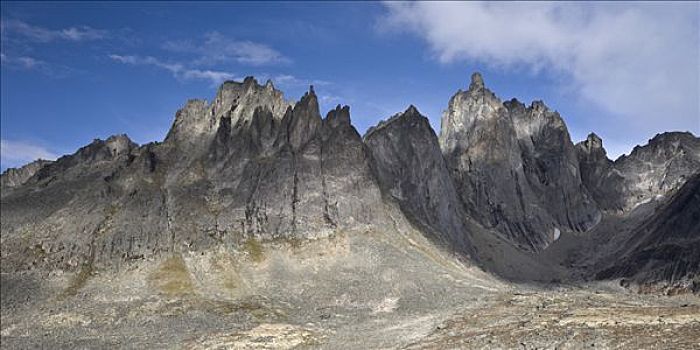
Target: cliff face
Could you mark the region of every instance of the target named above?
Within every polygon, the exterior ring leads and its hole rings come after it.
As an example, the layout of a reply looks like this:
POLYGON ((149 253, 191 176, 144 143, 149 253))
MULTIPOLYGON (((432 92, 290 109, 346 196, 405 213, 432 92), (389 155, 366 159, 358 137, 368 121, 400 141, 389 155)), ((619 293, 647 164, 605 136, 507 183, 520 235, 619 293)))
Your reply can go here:
POLYGON ((625 205, 624 194, 626 185, 624 177, 620 172, 615 170, 613 162, 608 159, 601 139, 596 134, 590 133, 586 140, 581 142, 576 145, 577 156, 579 160, 582 182, 599 206, 601 210, 621 210, 625 205))
POLYGON ((414 106, 410 106, 407 110, 394 116, 368 131, 364 139, 371 152, 379 182, 386 193, 399 203, 401 208, 407 216, 423 228, 426 234, 442 245, 450 247, 464 254, 473 254, 473 245, 470 237, 471 231, 466 224, 466 215, 456 194, 455 188, 440 150, 437 137, 431 127, 427 118, 421 115, 414 106))
POLYGON ((503 103, 489 90, 485 87, 481 76, 475 73, 468 91, 459 91, 452 98, 442 118, 440 145, 457 187, 461 199, 469 213, 485 226, 495 228, 516 244, 525 249, 537 251, 543 249, 560 235, 562 231, 585 231, 597 223, 600 218, 600 213, 585 187, 581 183, 579 162, 565 125, 559 115, 538 101, 527 107, 516 100, 503 103))
POLYGON ((223 118, 207 153, 202 162, 210 196, 218 200, 221 210, 227 213, 224 221, 218 221, 219 229, 269 237, 288 236, 303 238, 324 235, 336 229, 355 227, 376 223, 383 210, 378 207, 381 202, 379 189, 370 172, 367 151, 359 135, 350 123, 349 108, 340 106, 328 113, 324 120, 320 116, 317 98, 312 88, 294 107, 288 108, 282 118, 276 118, 272 110, 266 107, 256 108, 250 122, 239 123, 234 126, 228 117, 223 118))
POLYGON ((369 153, 360 136, 350 123, 349 108, 339 106, 322 119, 313 88, 291 107, 271 83, 261 86, 251 77, 242 83, 228 82, 223 84, 213 102, 191 101, 179 111, 165 141, 139 147, 123 135, 96 141, 75 153, 42 168, 22 187, 3 197, 2 224, 4 269, 22 269, 35 266, 74 267, 85 262, 108 266, 125 259, 137 259, 174 251, 203 249, 218 244, 240 244, 247 239, 303 239, 327 236, 339 231, 386 227, 392 224, 387 216, 379 187, 370 169, 369 153))

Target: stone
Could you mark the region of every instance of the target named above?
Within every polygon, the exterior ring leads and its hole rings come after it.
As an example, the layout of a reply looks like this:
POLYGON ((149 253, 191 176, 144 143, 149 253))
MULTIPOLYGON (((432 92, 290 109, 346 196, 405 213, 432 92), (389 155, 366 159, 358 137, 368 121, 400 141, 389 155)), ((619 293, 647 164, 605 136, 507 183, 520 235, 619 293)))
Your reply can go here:
POLYGON ((578 160, 566 126, 557 112, 551 110, 539 100, 527 107, 515 99, 502 103, 496 95, 484 86, 483 80, 479 74, 474 74, 469 89, 465 91, 458 91, 452 98, 442 118, 440 145, 461 199, 468 213, 484 226, 495 228, 512 242, 527 250, 540 251, 555 240, 556 232, 565 231, 585 231, 594 226, 600 219, 600 212, 581 181, 578 160))

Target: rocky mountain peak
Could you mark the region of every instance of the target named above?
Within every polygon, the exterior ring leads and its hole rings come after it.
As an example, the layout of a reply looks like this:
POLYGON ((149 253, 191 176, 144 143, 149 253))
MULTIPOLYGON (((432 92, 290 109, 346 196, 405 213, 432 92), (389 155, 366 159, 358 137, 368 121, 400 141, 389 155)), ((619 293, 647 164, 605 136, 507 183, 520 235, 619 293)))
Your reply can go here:
MULTIPOLYGON (((680 149, 689 151, 695 153, 699 156, 698 152, 700 152, 700 138, 696 137, 691 132, 663 132, 655 135, 648 143, 648 148, 657 152, 674 152, 680 149)), ((642 152, 646 149, 638 145, 631 153, 642 152)))
POLYGON ((273 119, 278 121, 282 119, 288 108, 293 105, 285 99, 283 93, 275 88, 272 81, 268 80, 264 86, 260 85, 254 77, 250 76, 245 78, 243 82, 227 81, 220 85, 213 101, 209 104, 204 100, 191 100, 181 109, 177 113, 173 124, 166 138, 166 143, 181 145, 186 147, 206 145, 214 137, 224 118, 226 124, 232 127, 239 125, 250 125, 256 113, 260 115, 267 114, 256 110, 267 111, 272 115, 273 119))
POLYGON ((381 120, 377 125, 369 128, 363 137, 366 140, 370 138, 372 134, 388 126, 393 123, 398 122, 408 122, 409 120, 422 119, 429 125, 427 118, 422 115, 414 105, 409 105, 405 111, 394 115, 385 120, 381 120))
POLYGON ((105 144, 112 149, 115 154, 122 154, 127 152, 133 148, 137 148, 138 144, 134 143, 126 134, 119 134, 110 136, 105 140, 105 144))
POLYGON ((18 168, 7 168, 0 176, 0 187, 4 190, 20 186, 28 180, 38 171, 46 165, 52 163, 52 161, 39 159, 18 168))
POLYGON ((307 143, 315 134, 322 122, 321 116, 319 110, 318 99, 311 85, 309 91, 304 94, 300 100, 294 106, 290 111, 285 114, 282 124, 287 126, 286 134, 289 142, 293 149, 298 149, 307 143))
POLYGON ((418 116, 422 117, 422 116, 416 107, 412 104, 404 111, 403 115, 406 116, 414 117, 418 116))
POLYGON ((96 160, 107 160, 131 153, 131 151, 138 148, 138 144, 134 143, 125 133, 108 137, 106 140, 94 139, 92 143, 80 149, 76 154, 78 156, 83 159, 96 160))
POLYGON ((337 127, 341 125, 345 125, 349 126, 351 125, 350 112, 350 107, 346 105, 341 107, 339 103, 335 109, 329 111, 325 119, 325 123, 333 128, 337 127))
POLYGON ((550 109, 541 101, 534 101, 527 107, 515 98, 504 103, 492 92, 485 87, 480 74, 474 74, 468 92, 459 91, 452 98, 443 116, 440 137, 440 145, 448 166, 455 178, 455 182, 462 201, 470 214, 487 227, 494 227, 509 239, 526 249, 541 250, 557 238, 561 231, 585 231, 597 223, 601 216, 587 192, 581 190, 578 160, 566 126, 557 112, 550 109))
POLYGON ((482 76, 479 72, 473 72, 471 76, 471 80, 469 88, 469 90, 485 89, 484 82, 482 76))
POLYGON ((297 120, 300 119, 310 119, 308 120, 317 119, 321 120, 320 110, 319 106, 318 99, 314 91, 313 86, 310 86, 309 91, 306 92, 297 103, 293 106, 293 114, 297 120))
POLYGON ((601 155, 606 157, 606 152, 603 146, 603 141, 596 133, 591 133, 587 136, 586 140, 582 141, 576 145, 578 151, 590 155, 594 155, 599 156, 601 155))
POLYGON ((586 142, 587 147, 592 149, 595 148, 603 148, 602 144, 602 140, 597 134, 593 133, 589 133, 585 142, 586 142))
POLYGON ((398 201, 401 208, 417 224, 425 228, 429 237, 435 241, 461 253, 472 254, 473 248, 469 232, 465 225, 464 216, 446 165, 441 153, 437 138, 427 118, 422 115, 415 106, 411 105, 403 112, 395 115, 368 131, 363 140, 370 150, 379 181, 383 189, 398 201))
POLYGON ((626 212, 639 206, 673 194, 689 178, 700 171, 700 139, 688 132, 667 132, 654 136, 647 145, 636 146, 629 155, 623 155, 613 162, 608 159, 599 136, 593 133, 576 146, 578 156, 581 166, 581 173, 584 184, 593 195, 601 209, 626 212))
POLYGON ((247 76, 244 78, 243 85, 248 88, 258 85, 258 83, 254 76, 247 76))

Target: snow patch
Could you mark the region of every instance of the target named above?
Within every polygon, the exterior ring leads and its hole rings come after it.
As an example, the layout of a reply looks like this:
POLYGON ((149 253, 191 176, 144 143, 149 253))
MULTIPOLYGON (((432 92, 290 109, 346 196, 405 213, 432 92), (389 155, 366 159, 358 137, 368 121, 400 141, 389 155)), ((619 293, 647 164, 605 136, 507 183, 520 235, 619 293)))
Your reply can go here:
POLYGON ((553 241, 555 241, 559 239, 561 233, 559 229, 555 227, 553 231, 553 241))

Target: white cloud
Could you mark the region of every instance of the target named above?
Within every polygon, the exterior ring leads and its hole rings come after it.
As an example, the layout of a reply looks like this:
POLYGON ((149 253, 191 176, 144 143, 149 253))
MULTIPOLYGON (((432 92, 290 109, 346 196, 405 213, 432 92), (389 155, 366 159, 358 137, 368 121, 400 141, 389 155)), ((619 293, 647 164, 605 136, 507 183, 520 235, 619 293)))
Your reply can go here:
POLYGON ((181 41, 169 41, 164 44, 163 48, 170 51, 196 54, 198 57, 195 62, 198 64, 207 64, 233 62, 252 65, 260 65, 286 63, 291 61, 275 49, 263 44, 245 40, 240 41, 228 38, 217 32, 212 32, 205 35, 203 42, 181 41))
POLYGON ((13 70, 24 71, 30 71, 37 72, 49 77, 58 79, 66 77, 77 71, 75 69, 59 64, 52 64, 36 58, 28 56, 16 56, 0 53, 0 62, 3 69, 6 68, 13 70))
POLYGON ((699 3, 534 3, 418 2, 413 3, 386 3, 387 12, 379 24, 381 30, 409 32, 425 39, 438 62, 447 63, 467 61, 506 71, 525 68, 535 72, 555 73, 563 77, 567 85, 561 88, 577 92, 584 102, 593 103, 610 116, 590 116, 604 128, 619 128, 608 132, 620 136, 644 134, 643 139, 661 130, 683 130, 700 131, 700 32, 698 28, 699 3))
POLYGON ((299 78, 293 75, 285 74, 281 74, 275 76, 271 78, 275 84, 282 86, 286 86, 293 87, 303 86, 307 87, 311 85, 316 86, 326 86, 331 84, 330 82, 322 80, 316 79, 307 79, 299 78))
POLYGON ((8 66, 14 68, 25 69, 29 70, 37 68, 46 67, 46 63, 42 61, 28 56, 10 57, 4 54, 5 53, 0 53, 0 61, 3 66, 8 66))
POLYGON ((208 80, 213 84, 218 84, 226 80, 234 79, 234 75, 231 73, 222 71, 206 70, 193 69, 185 67, 182 63, 168 63, 151 56, 121 55, 112 54, 108 56, 114 60, 121 63, 135 65, 149 65, 169 71, 175 78, 185 80, 208 80))
POLYGON ((32 142, 22 141, 0 140, 0 162, 3 167, 18 167, 38 159, 51 160, 55 160, 58 156, 44 147, 33 143, 32 142))
POLYGON ((60 40, 77 42, 104 39, 107 35, 107 31, 93 28, 88 26, 72 27, 54 30, 38 26, 31 25, 25 22, 17 20, 3 20, 0 27, 4 36, 7 33, 11 32, 30 40, 43 43, 60 40))

